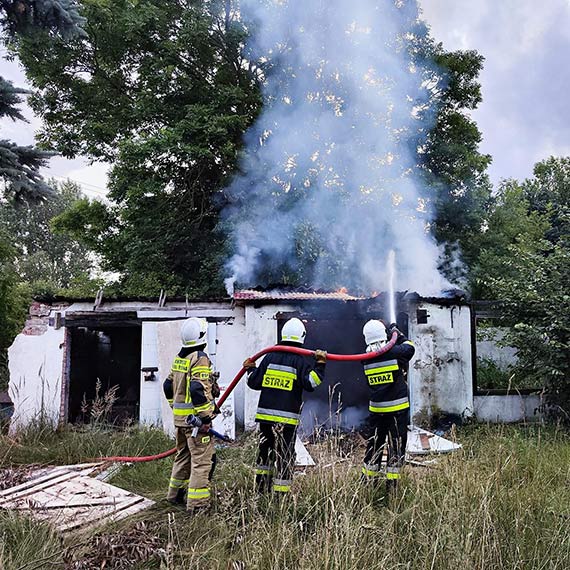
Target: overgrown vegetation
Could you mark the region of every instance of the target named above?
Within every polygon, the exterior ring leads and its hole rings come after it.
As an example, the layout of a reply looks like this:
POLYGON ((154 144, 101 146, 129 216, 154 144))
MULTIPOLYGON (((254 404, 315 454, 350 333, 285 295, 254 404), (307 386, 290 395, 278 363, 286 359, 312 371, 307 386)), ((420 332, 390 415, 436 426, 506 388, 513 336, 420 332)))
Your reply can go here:
MULTIPOLYGON (((506 568, 564 570, 570 565, 570 439, 567 432, 539 426, 486 426, 463 428, 457 434, 465 449, 449 456, 440 456, 433 468, 408 467, 397 501, 387 506, 382 492, 359 485, 359 465, 362 449, 340 455, 338 449, 346 449, 334 438, 310 447, 319 464, 296 477, 292 494, 281 502, 257 498, 252 491, 252 470, 256 440, 250 437, 231 447, 218 451, 221 459, 215 478, 216 498, 211 516, 192 518, 161 503, 137 517, 97 532, 97 540, 90 533, 67 538, 61 551, 58 538, 43 525, 17 518, 11 513, 0 514, 1 560, 7 570, 14 570, 31 561, 38 561, 33 568, 174 568, 322 569, 393 568, 455 570, 459 567, 498 569, 506 568), (32 534, 43 537, 41 542, 19 539, 32 534), (147 544, 153 544, 152 555, 143 553, 147 544)), ((51 441, 28 431, 3 457, 2 464, 87 457, 103 444, 98 435, 70 431, 54 435, 51 441)), ((112 482, 160 501, 168 484, 170 460, 127 467, 112 482)), ((169 445, 162 435, 144 432, 123 434, 123 453, 142 447, 146 451, 158 451, 159 445, 169 445)), ((118 439, 112 436, 112 450, 117 450, 118 439)))
POLYGON ((525 378, 525 384, 546 386, 550 414, 570 424, 570 361, 567 356, 570 348, 570 296, 567 291, 570 280, 570 158, 552 158, 536 164, 533 177, 523 182, 507 181, 500 188, 488 221, 488 227, 479 239, 481 250, 475 269, 475 291, 484 297, 501 301, 501 324, 510 328, 504 342, 517 349, 517 363, 514 373, 525 378))
MULTIPOLYGON (((243 21, 238 1, 125 0, 121 2, 22 0, 0 6, 0 26, 4 43, 21 58, 35 92, 30 102, 43 121, 40 149, 2 143, 2 227, 0 233, 0 390, 6 386, 6 350, 21 325, 26 302, 32 292, 48 298, 63 291, 69 295, 92 295, 99 283, 89 279, 90 251, 100 255, 103 267, 123 275, 113 291, 106 291, 107 298, 118 292, 147 298, 166 288, 168 294, 218 295, 221 291, 228 228, 220 224, 220 211, 229 199, 224 190, 238 169, 244 134, 262 110, 261 88, 272 71, 294 74, 294 69, 278 70, 279 56, 255 62, 246 40, 255 26, 243 21), (111 163, 109 203, 84 199, 70 186, 56 194, 39 176, 39 168, 50 155, 44 147, 70 157, 81 155, 111 163), (55 238, 52 228, 63 233, 55 238)), ((486 170, 491 158, 479 152, 481 133, 469 113, 481 103, 479 76, 484 59, 474 51, 445 52, 422 22, 404 19, 401 32, 414 70, 425 69, 420 82, 427 96, 420 116, 435 118, 435 125, 419 119, 408 143, 423 177, 422 196, 435 215, 429 226, 443 249, 442 271, 470 290, 474 298, 502 300, 504 324, 510 327, 509 343, 518 350, 519 363, 512 373, 526 386, 547 386, 551 414, 570 423, 570 363, 569 359, 570 271, 570 157, 551 157, 536 164, 532 178, 522 181, 504 180, 492 194, 486 170)), ((308 225, 297 250, 297 285, 323 251, 308 225)), ((22 121, 19 105, 27 93, 0 78, 1 115, 22 121)), ((284 274, 268 262, 269 274, 284 274)))

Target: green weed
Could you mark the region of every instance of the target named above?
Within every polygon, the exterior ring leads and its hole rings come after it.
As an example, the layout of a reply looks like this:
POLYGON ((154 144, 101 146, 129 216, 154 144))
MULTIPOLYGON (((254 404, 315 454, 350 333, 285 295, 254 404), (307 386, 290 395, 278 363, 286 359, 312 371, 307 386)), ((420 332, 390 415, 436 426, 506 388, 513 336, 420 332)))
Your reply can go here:
MULTIPOLYGON (((417 570, 498 569, 533 569, 566 570, 570 565, 570 438, 566 432, 540 426, 475 426, 459 430, 459 440, 465 445, 460 452, 439 457, 435 468, 408 467, 395 500, 387 502, 383 487, 363 487, 358 479, 362 448, 345 457, 336 454, 339 444, 330 440, 310 448, 319 465, 297 475, 291 495, 283 498, 255 496, 251 473, 255 455, 256 437, 247 436, 237 445, 218 450, 220 461, 215 477, 215 500, 211 514, 192 518, 160 501, 165 494, 172 460, 137 465, 123 469, 112 483, 158 500, 156 506, 109 529, 98 530, 98 536, 134 532, 134 525, 144 521, 153 541, 162 546, 147 560, 132 568, 178 569, 197 568, 218 569, 298 569, 302 570, 384 568, 417 570)), ((129 432, 123 433, 123 453, 138 447, 159 452, 170 445, 159 447, 162 436, 129 432), (141 446, 141 438, 149 438, 153 445, 141 446)), ((0 549, 6 561, 15 556, 15 543, 4 541, 0 549)), ((72 536, 66 540, 66 548, 73 548, 74 541, 86 540, 72 536)), ((87 541, 86 559, 97 559, 87 541)), ((110 557, 104 568, 120 568, 110 557)), ((17 452, 20 461, 26 456, 24 447, 17 452)), ((77 437, 67 432, 59 438, 77 437)), ((68 447, 55 437, 56 445, 68 447)), ((85 445, 91 451, 94 442, 85 445)), ((35 458, 38 450, 29 450, 35 458)))

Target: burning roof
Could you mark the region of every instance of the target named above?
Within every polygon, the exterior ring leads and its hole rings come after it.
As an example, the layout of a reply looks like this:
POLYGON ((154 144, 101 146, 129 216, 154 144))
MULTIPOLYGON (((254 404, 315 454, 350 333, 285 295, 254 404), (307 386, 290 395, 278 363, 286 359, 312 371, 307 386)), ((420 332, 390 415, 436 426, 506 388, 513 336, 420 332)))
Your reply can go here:
MULTIPOLYGON (((249 301, 266 303, 276 301, 337 301, 348 302, 367 301, 375 303, 380 302, 386 302, 386 292, 360 296, 350 294, 345 287, 336 291, 316 290, 308 288, 296 288, 284 286, 274 287, 236 290, 233 295, 234 301, 249 301)), ((458 289, 443 291, 439 297, 423 297, 417 293, 405 291, 396 293, 399 302, 419 302, 423 301, 443 305, 466 304, 468 300, 465 292, 458 289)))
POLYGON ((233 300, 250 301, 313 301, 317 300, 348 301, 359 301, 364 300, 368 297, 352 296, 344 289, 331 292, 315 290, 283 289, 260 290, 252 289, 234 291, 233 300))

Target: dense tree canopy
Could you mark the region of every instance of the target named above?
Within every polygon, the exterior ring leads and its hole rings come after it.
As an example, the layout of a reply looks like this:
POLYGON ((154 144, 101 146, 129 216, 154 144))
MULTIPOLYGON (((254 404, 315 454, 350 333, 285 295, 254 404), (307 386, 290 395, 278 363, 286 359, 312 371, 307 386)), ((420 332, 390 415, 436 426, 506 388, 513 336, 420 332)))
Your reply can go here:
POLYGON ((478 147, 481 140, 481 134, 475 122, 468 113, 476 108, 481 101, 481 90, 478 77, 483 65, 483 57, 474 51, 445 52, 439 45, 434 55, 434 59, 443 78, 442 85, 436 92, 437 112, 436 123, 428 136, 424 163, 427 179, 434 196, 435 221, 432 229, 438 242, 444 245, 445 255, 442 261, 442 270, 453 280, 461 277, 453 267, 452 262, 458 246, 462 255, 465 273, 476 258, 477 250, 473 248, 473 238, 480 233, 491 197, 491 185, 486 171, 492 157, 479 152, 478 147))
POLYGON ((0 205, 0 228, 5 234, 11 236, 15 257, 13 263, 21 281, 29 284, 33 294, 42 296, 61 293, 66 290, 71 294, 93 295, 95 286, 91 281, 91 274, 94 269, 93 255, 87 247, 70 238, 53 232, 51 226, 52 219, 73 207, 82 197, 79 186, 71 182, 56 183, 52 180, 50 186, 54 189, 54 194, 50 199, 31 204, 24 201, 7 201, 0 205))
MULTIPOLYGON (((247 31, 233 1, 189 2, 178 0, 122 0, 110 3, 86 0, 82 3, 86 37, 54 40, 49 36, 28 38, 20 43, 20 56, 37 91, 31 103, 45 122, 39 140, 66 156, 84 155, 111 162, 110 205, 80 203, 57 222, 58 228, 82 239, 102 255, 105 268, 122 273, 124 291, 141 294, 155 294, 160 288, 204 294, 219 290, 225 240, 218 227, 218 214, 227 197, 221 192, 236 171, 243 133, 252 124, 261 107, 259 84, 274 61, 252 62, 245 42, 247 31)), ((435 226, 437 238, 468 244, 471 233, 478 228, 490 188, 484 172, 489 159, 476 150, 481 135, 466 113, 481 101, 477 79, 482 60, 475 52, 445 52, 423 31, 410 45, 411 62, 432 62, 426 82, 432 81, 429 106, 423 110, 427 126, 436 114, 435 128, 428 134, 420 126, 410 142, 417 145, 417 165, 425 170, 429 196, 437 212, 435 226)), ((299 250, 300 259, 311 263, 311 252, 299 250)))
POLYGON ((203 294, 216 288, 223 239, 214 232, 220 205, 215 199, 234 171, 243 133, 256 116, 260 104, 255 71, 244 57, 243 41, 246 31, 229 2, 188 2, 177 0, 125 0, 109 3, 84 1, 87 38, 54 41, 39 36, 22 42, 20 53, 32 83, 39 90, 32 103, 46 125, 39 138, 66 156, 83 155, 112 162, 110 206, 81 204, 57 223, 78 235, 85 220, 90 220, 83 238, 101 254, 106 268, 123 273, 125 292, 151 295, 164 287, 179 291, 187 287, 203 294))
POLYGON ((33 35, 40 29, 54 35, 69 37, 83 34, 81 27, 85 20, 80 16, 78 2, 74 0, 0 0, 0 26, 5 34, 10 37, 17 35, 33 35))
POLYGON ((535 384, 547 386, 551 412, 570 423, 570 295, 568 285, 570 281, 570 228, 569 159, 552 157, 535 165, 533 177, 521 183, 510 180, 502 184, 494 201, 485 231, 477 238, 477 245, 482 248, 474 270, 476 296, 501 301, 502 322, 511 328, 506 340, 518 351, 517 373, 535 384))
MULTIPOLYGON (((16 42, 19 38, 32 36, 40 31, 48 36, 73 37, 84 34, 80 27, 84 21, 79 15, 77 3, 73 0, 1 0, 0 5, 0 31, 4 43, 16 42)), ((30 146, 21 146, 7 140, 0 140, 0 180, 2 184, 0 195, 8 199, 31 199, 36 200, 51 194, 51 190, 41 177, 39 171, 47 162, 52 153, 30 146)), ((22 95, 29 95, 28 91, 17 87, 0 77, 0 118, 7 117, 15 121, 26 121, 17 106, 22 103, 22 95)))

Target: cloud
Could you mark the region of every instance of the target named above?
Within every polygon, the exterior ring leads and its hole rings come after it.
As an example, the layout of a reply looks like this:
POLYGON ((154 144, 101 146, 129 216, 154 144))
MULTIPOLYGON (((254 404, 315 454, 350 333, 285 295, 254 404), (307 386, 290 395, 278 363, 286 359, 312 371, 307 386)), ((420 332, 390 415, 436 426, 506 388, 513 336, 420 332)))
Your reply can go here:
POLYGON ((570 52, 570 3, 566 0, 550 0, 544 3, 533 0, 480 0, 474 1, 440 0, 421 0, 422 9, 435 39, 443 42, 445 49, 475 49, 486 58, 485 67, 481 75, 483 102, 473 115, 483 134, 481 150, 494 156, 490 174, 494 182, 507 177, 523 178, 530 175, 535 162, 552 154, 563 155, 567 153, 570 136, 567 99, 570 88, 570 66, 566 63, 570 52))

